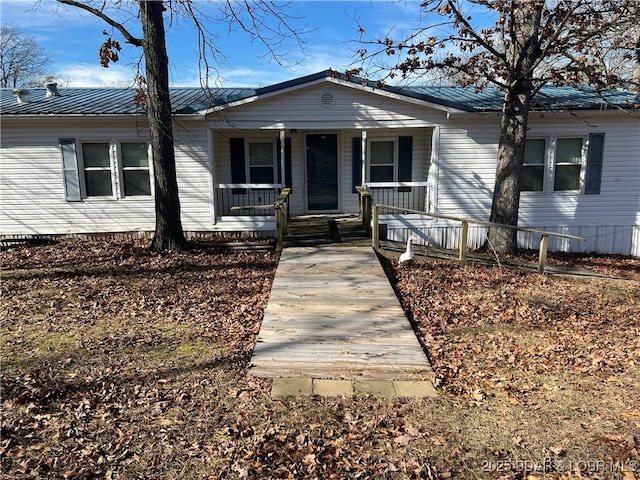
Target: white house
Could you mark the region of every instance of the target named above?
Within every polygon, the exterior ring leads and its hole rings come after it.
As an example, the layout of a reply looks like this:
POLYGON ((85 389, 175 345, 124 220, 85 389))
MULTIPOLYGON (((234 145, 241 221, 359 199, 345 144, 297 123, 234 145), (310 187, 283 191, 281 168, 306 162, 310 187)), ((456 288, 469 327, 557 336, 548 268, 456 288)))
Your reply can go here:
MULTIPOLYGON (((392 87, 347 77, 330 70, 255 90, 223 88, 207 91, 197 88, 172 88, 177 171, 184 229, 193 232, 234 231, 274 232, 273 210, 239 209, 233 207, 273 203, 281 186, 291 187, 290 214, 359 212, 356 185, 366 184, 377 202, 410 209, 487 220, 490 212, 498 142, 501 95, 492 89, 479 93, 459 87, 392 87)), ((134 92, 126 89, 57 88, 51 86, 16 92, 6 88, 1 90, 0 236, 12 237, 154 230, 153 177, 146 117, 134 100, 134 92)), ((570 89, 549 87, 538 93, 530 120, 519 225, 586 237, 586 241, 551 240, 550 249, 640 255, 640 96, 615 90, 602 95, 570 89)), ((409 230, 419 231, 424 241, 447 247, 456 246, 459 224, 413 215, 399 215, 382 217, 391 239, 405 240, 409 230)), ((471 230, 467 245, 477 247, 484 241, 484 229, 471 230)), ((536 248, 537 237, 521 235, 521 246, 536 248)))

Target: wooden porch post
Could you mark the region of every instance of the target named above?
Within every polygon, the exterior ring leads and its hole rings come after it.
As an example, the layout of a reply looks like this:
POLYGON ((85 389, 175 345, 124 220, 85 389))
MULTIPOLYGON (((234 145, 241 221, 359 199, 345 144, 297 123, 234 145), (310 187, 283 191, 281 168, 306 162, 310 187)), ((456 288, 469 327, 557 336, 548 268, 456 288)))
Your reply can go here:
POLYGON ((378 205, 373 203, 372 210, 372 246, 375 250, 379 248, 379 218, 378 205))
POLYGON ((547 235, 542 235, 540 244, 539 249, 539 254, 538 273, 543 275, 544 271, 546 262, 549 236, 547 235))
POLYGON ((464 264, 466 260, 467 249, 468 227, 468 221, 462 221, 459 248, 459 261, 464 264))
POLYGON ((359 214, 359 218, 363 227, 366 231, 367 235, 371 233, 372 210, 372 198, 370 192, 363 186, 357 186, 356 189, 358 193, 359 214))

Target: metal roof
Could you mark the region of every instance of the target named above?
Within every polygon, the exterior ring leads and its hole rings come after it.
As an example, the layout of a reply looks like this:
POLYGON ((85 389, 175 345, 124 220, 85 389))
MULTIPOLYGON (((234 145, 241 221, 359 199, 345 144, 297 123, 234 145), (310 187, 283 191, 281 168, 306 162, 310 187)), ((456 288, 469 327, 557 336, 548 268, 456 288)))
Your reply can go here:
MULTIPOLYGON (((172 110, 177 114, 193 114, 237 101, 294 88, 325 79, 338 79, 357 86, 364 86, 407 97, 469 112, 501 112, 503 94, 492 86, 478 93, 475 89, 456 86, 381 86, 374 82, 328 70, 281 83, 259 88, 215 88, 207 90, 198 87, 188 88, 171 88, 172 110)), ((144 114, 142 106, 135 103, 135 90, 128 88, 59 88, 60 96, 46 97, 46 88, 28 88, 27 103, 19 104, 11 88, 2 88, 0 92, 0 114, 5 115, 126 115, 144 114)), ((614 107, 633 108, 640 106, 640 95, 617 90, 598 93, 589 89, 580 90, 575 88, 546 86, 535 97, 532 103, 532 110, 542 111, 559 110, 596 110, 614 107)))
MULTIPOLYGON (((544 86, 534 97, 531 104, 531 110, 536 111, 571 110, 598 110, 616 107, 625 108, 640 108, 640 95, 618 90, 612 90, 598 93, 594 90, 587 89, 583 90, 566 86, 557 87, 551 86, 544 86)), ((457 86, 409 86, 389 89, 407 96, 471 112, 498 112, 502 110, 503 93, 495 87, 488 87, 479 92, 474 89, 457 86)))
MULTIPOLYGON (((28 103, 20 104, 10 88, 2 88, 0 92, 0 112, 4 115, 75 115, 125 115, 144 114, 143 107, 135 102, 136 90, 128 88, 58 88, 60 96, 46 97, 46 88, 30 88, 26 97, 28 103)), ((173 113, 194 113, 218 105, 225 104, 237 99, 254 95, 256 90, 250 89, 218 88, 208 91, 201 88, 171 88, 171 96, 173 113)))

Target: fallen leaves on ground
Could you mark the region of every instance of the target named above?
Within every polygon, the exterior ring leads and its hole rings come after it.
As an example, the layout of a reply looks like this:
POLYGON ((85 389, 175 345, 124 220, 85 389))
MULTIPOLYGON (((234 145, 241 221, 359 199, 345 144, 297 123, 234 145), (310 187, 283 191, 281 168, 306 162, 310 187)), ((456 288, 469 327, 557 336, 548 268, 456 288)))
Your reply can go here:
POLYGON ((399 268, 391 271, 392 279, 402 301, 430 355, 436 371, 436 383, 448 391, 481 401, 486 393, 506 395, 515 402, 526 403, 530 394, 555 388, 553 384, 539 384, 534 380, 540 376, 566 374, 591 374, 604 381, 622 373, 636 370, 640 365, 640 282, 546 276, 494 267, 423 262, 409 268, 399 268))
MULTIPOLYGON (((622 394, 625 411, 617 415, 631 421, 640 403, 640 261, 633 259, 582 256, 589 260, 581 267, 598 265, 601 274, 613 275, 617 279, 602 279, 544 276, 517 270, 467 264, 419 262, 410 267, 401 267, 389 261, 383 263, 403 305, 430 357, 435 374, 435 384, 451 394, 481 405, 491 399, 502 400, 518 407, 537 409, 550 402, 561 408, 570 408, 585 415, 603 415, 602 409, 613 408, 606 403, 622 394), (581 405, 575 405, 576 394, 583 398, 581 405)), ((637 422, 628 422, 624 433, 601 433, 597 438, 609 447, 607 458, 583 458, 584 462, 565 462, 563 469, 550 463, 543 473, 559 475, 568 468, 588 467, 580 473, 588 478, 611 478, 623 473, 625 464, 640 469, 638 442, 633 439, 639 431, 637 422)), ((530 450, 527 437, 519 434, 513 437, 513 445, 530 450)), ((502 469, 504 474, 517 473, 524 463, 516 463, 502 469)), ((551 447, 548 452, 560 460, 566 452, 558 447, 551 447)), ((578 260, 560 255, 565 265, 581 265, 578 260)), ((495 458, 505 458, 504 454, 496 451, 495 458)))
MULTIPOLYGON (((193 242, 189 252, 157 255, 148 251, 146 241, 72 241, 49 245, 16 247, 2 252, 2 302, 0 306, 2 411, 1 415, 0 464, 3 478, 143 479, 152 478, 293 478, 297 479, 362 478, 417 479, 456 478, 631 478, 632 471, 605 471, 583 461, 619 462, 627 467, 638 460, 639 417, 639 283, 561 279, 496 268, 423 263, 401 268, 391 261, 384 263, 419 337, 428 350, 442 394, 441 399, 411 400, 367 397, 341 398, 295 397, 274 400, 268 395, 270 383, 246 372, 277 266, 272 252, 219 251, 208 241, 193 242), (548 469, 535 469, 549 459, 548 469)), ((635 278, 634 264, 619 260, 628 278, 635 278)))

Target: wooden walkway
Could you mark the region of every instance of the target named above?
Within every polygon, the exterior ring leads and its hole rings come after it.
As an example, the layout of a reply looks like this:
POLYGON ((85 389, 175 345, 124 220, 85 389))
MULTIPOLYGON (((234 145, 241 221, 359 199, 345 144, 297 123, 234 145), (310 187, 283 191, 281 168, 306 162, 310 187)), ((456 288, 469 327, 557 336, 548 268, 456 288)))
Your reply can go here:
POLYGON ((355 380, 426 380, 432 377, 431 366, 408 321, 372 248, 350 244, 330 243, 325 245, 292 247, 285 248, 282 253, 250 368, 252 374, 262 377, 302 377, 355 380))

